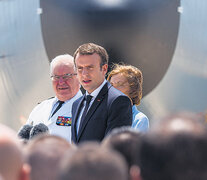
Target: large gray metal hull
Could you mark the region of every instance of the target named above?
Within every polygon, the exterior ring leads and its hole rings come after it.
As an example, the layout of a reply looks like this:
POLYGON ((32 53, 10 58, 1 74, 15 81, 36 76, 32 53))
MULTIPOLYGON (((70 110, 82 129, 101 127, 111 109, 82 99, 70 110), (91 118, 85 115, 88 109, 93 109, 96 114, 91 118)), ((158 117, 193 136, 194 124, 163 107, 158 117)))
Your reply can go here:
POLYGON ((50 83, 49 74, 49 63, 42 38, 42 35, 40 23, 40 16, 37 12, 37 8, 39 8, 39 1, 35 0, 4 0, 0 2, 0 57, 0 121, 16 129, 18 129, 28 116, 33 107, 39 102, 53 94, 50 83))

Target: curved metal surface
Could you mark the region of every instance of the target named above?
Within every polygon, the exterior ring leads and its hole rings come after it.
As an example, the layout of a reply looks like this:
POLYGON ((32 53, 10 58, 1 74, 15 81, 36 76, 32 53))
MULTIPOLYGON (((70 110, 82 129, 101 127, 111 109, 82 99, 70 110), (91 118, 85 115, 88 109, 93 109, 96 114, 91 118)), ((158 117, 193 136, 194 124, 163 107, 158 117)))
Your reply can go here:
POLYGON ((180 10, 181 11, 179 32, 177 44, 174 56, 171 64, 164 78, 160 83, 157 88, 152 91, 149 95, 145 97, 142 103, 141 109, 148 112, 149 116, 154 118, 158 118, 167 114, 182 111, 205 112, 207 107, 207 95, 206 91, 207 87, 207 35, 206 31, 207 27, 207 0, 182 0, 180 10))
POLYGON ((142 70, 145 78, 143 88, 144 89, 143 94, 146 95, 160 82, 167 70, 173 56, 176 43, 179 25, 179 14, 176 9, 179 5, 179 0, 118 0, 114 1, 102 0, 62 0, 61 2, 58 0, 41 0, 40 3, 44 12, 41 17, 42 21, 42 25, 43 37, 46 49, 49 59, 51 59, 57 55, 68 52, 68 53, 73 54, 76 48, 81 44, 88 42, 94 42, 103 46, 108 50, 110 59, 109 58, 110 63, 115 62, 123 62, 137 66, 142 70))
POLYGON ((49 62, 43 45, 42 36, 40 25, 40 16, 37 11, 39 7, 39 0, 2 0, 0 3, 0 54, 0 95, 1 99, 0 104, 0 122, 4 123, 13 128, 18 129, 23 121, 27 118, 32 108, 40 101, 52 94, 50 86, 49 71, 49 62))

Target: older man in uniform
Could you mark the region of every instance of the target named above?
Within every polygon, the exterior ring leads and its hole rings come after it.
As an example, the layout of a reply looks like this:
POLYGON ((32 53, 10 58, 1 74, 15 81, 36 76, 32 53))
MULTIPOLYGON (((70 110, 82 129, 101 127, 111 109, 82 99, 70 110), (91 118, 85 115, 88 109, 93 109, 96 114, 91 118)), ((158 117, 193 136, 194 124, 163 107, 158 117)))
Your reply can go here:
POLYGON ((50 70, 53 88, 56 95, 56 97, 51 98, 42 102, 35 107, 29 116, 27 124, 37 125, 35 124, 44 123, 49 128, 50 134, 61 136, 70 142, 71 140, 71 124, 72 116, 71 111, 73 102, 77 99, 83 95, 80 90, 80 86, 76 75, 74 64, 73 57, 69 55, 61 55, 53 59, 50 65, 50 70))

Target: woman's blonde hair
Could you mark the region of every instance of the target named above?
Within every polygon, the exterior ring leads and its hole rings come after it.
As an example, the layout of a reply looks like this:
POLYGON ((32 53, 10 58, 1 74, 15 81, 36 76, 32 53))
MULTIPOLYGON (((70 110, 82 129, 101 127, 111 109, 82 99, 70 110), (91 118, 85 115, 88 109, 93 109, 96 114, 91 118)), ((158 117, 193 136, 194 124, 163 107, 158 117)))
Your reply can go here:
POLYGON ((108 76, 107 80, 110 81, 112 76, 117 74, 121 74, 126 77, 127 80, 130 86, 129 94, 128 95, 129 97, 132 101, 133 105, 139 105, 142 97, 142 92, 143 76, 141 70, 131 65, 119 64, 114 64, 113 67, 112 71, 108 74, 108 76))

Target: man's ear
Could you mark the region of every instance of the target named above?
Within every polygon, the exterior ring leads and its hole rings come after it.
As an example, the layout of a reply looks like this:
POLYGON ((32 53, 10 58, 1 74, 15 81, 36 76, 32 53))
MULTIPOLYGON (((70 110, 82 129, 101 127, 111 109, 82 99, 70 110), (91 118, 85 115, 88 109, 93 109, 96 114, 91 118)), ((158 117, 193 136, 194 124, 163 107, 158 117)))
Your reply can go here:
POLYGON ((129 172, 130 176, 130 179, 133 180, 142 180, 141 176, 141 172, 139 167, 135 165, 134 165, 132 166, 131 167, 129 172))
POLYGON ((106 64, 105 63, 102 67, 102 70, 105 76, 106 72, 107 74, 108 69, 108 65, 106 64))
POLYGON ((30 165, 29 165, 25 163, 23 165, 20 173, 19 180, 28 180, 32 179, 30 178, 30 174, 31 170, 30 165))

